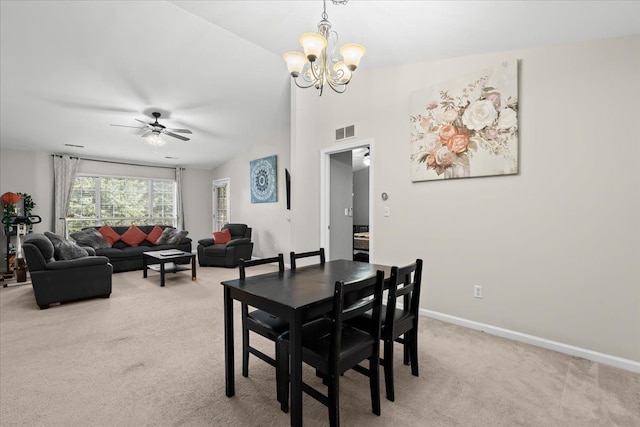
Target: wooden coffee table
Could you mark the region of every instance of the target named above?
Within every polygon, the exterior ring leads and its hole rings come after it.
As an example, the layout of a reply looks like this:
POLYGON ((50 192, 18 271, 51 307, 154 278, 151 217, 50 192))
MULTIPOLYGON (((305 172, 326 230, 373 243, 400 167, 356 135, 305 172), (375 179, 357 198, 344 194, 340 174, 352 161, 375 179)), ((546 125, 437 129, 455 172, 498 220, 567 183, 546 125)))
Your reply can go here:
POLYGON ((157 251, 143 252, 143 277, 147 279, 147 270, 150 269, 160 272, 160 286, 164 288, 165 282, 165 273, 168 272, 175 273, 181 271, 189 270, 189 267, 181 264, 177 264, 175 261, 185 258, 190 258, 191 260, 192 281, 196 281, 196 256, 194 253, 175 250, 165 250, 161 251, 157 251))

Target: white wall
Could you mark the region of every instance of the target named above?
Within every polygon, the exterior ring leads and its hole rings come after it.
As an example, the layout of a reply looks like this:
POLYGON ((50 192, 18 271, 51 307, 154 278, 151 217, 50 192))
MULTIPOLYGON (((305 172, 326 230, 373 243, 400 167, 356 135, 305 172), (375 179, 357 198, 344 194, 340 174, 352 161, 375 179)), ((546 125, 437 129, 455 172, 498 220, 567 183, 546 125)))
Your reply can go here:
POLYGON ((422 308, 640 362, 640 225, 640 170, 635 162, 640 160, 638 121, 640 114, 640 37, 618 39, 403 65, 391 68, 357 71, 346 93, 339 96, 328 90, 319 98, 314 90, 295 90, 292 96, 292 156, 294 209, 293 230, 307 229, 313 232, 293 236, 293 247, 313 247, 319 243, 319 152, 332 145, 334 129, 355 123, 359 139, 372 139, 373 238, 374 263, 405 264, 420 256, 425 262, 422 308), (411 183, 409 171, 409 109, 411 92, 510 59, 519 59, 520 145, 520 174, 508 176, 411 183), (484 285, 484 299, 473 299, 473 285, 484 285), (383 206, 390 206, 390 217, 382 217, 383 206), (390 199, 383 203, 379 195, 387 191, 390 199))
MULTIPOLYGON (((269 257, 281 252, 287 257, 291 247, 291 230, 290 223, 291 211, 286 209, 285 167, 292 173, 292 183, 297 179, 291 169, 289 124, 287 123, 281 127, 280 133, 272 135, 260 135, 258 129, 256 137, 262 139, 259 144, 235 157, 220 167, 214 169, 212 179, 209 183, 209 193, 211 193, 212 181, 230 177, 230 222, 237 223, 245 223, 252 228, 252 240, 254 244, 253 257, 269 257), (250 161, 273 155, 277 155, 277 203, 252 204, 250 199, 249 168, 250 161)), ((282 100, 281 105, 273 107, 282 109, 284 115, 287 116, 288 105, 288 92, 287 99, 282 100)), ((208 221, 211 225, 211 214, 208 221)), ((292 204, 296 204, 292 197, 292 204)), ((209 211, 213 210, 210 205, 209 211)))
MULTIPOLYGON (((9 191, 26 193, 31 195, 36 204, 33 213, 41 216, 44 221, 34 227, 34 232, 42 233, 53 229, 53 168, 52 159, 49 153, 4 149, 0 149, 0 194, 9 191)), ((197 245, 197 240, 211 236, 211 208, 212 198, 210 185, 211 181, 211 171, 194 169, 186 169, 184 173, 183 192, 183 198, 185 218, 185 229, 190 232, 188 236, 193 240, 193 250, 197 245)), ((175 170, 171 168, 162 168, 142 166, 136 166, 81 160, 78 169, 78 173, 93 173, 111 175, 175 179, 175 170)), ((0 248, 4 248, 5 242, 1 239, 0 248)))

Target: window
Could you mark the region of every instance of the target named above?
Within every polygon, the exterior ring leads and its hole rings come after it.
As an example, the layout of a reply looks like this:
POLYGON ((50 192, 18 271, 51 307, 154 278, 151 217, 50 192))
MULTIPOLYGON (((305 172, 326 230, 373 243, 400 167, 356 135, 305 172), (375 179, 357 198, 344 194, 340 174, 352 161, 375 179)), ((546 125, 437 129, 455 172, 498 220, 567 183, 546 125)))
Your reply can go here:
POLYGON ((69 234, 80 230, 84 227, 107 224, 114 226, 125 226, 133 223, 144 225, 162 224, 175 226, 177 222, 176 213, 176 181, 142 178, 99 176, 77 176, 74 183, 69 204, 67 216, 67 227, 69 234))

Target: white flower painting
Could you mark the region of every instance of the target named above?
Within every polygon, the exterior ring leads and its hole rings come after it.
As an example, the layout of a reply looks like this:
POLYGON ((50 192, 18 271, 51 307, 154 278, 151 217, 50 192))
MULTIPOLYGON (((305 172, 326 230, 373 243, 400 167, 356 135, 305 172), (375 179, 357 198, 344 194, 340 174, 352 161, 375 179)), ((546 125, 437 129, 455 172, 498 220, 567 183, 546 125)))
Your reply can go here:
POLYGON ((479 72, 414 92, 411 99, 410 132, 412 182, 456 178, 512 174, 518 174, 518 106, 517 61, 513 60, 479 72))

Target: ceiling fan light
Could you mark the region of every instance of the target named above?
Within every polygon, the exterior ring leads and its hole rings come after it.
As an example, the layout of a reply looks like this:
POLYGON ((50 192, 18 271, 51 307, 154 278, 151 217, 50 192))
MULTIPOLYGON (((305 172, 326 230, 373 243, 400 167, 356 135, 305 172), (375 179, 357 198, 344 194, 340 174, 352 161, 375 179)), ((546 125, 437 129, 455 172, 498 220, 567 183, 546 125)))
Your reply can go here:
POLYGON ((362 45, 354 43, 343 45, 340 49, 340 53, 344 59, 344 62, 349 69, 349 70, 354 71, 359 65, 360 60, 366 54, 366 49, 362 45))
POLYGON ((322 52, 327 46, 327 39, 322 35, 316 32, 310 32, 302 35, 299 40, 304 50, 304 54, 310 62, 314 62, 320 56, 322 52))
POLYGON ((297 52, 288 52, 283 55, 283 57, 287 64, 288 70, 293 77, 298 77, 302 71, 303 68, 307 61, 307 59, 303 53, 297 52))
POLYGON ((164 145, 165 145, 166 141, 164 141, 161 137, 159 133, 153 132, 151 135, 146 138, 147 142, 155 147, 160 147, 164 145))

